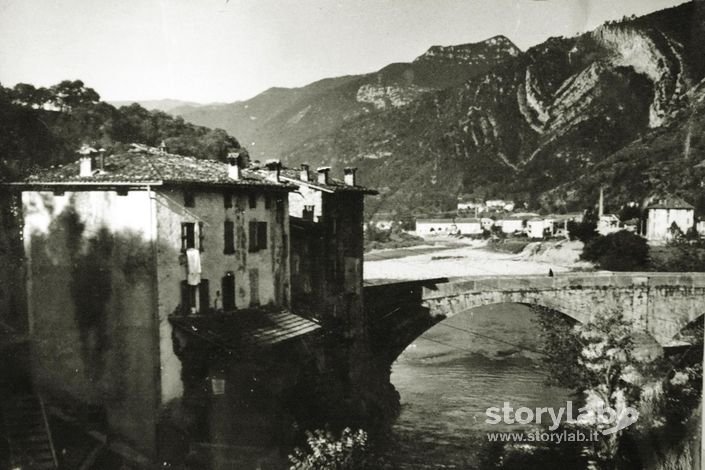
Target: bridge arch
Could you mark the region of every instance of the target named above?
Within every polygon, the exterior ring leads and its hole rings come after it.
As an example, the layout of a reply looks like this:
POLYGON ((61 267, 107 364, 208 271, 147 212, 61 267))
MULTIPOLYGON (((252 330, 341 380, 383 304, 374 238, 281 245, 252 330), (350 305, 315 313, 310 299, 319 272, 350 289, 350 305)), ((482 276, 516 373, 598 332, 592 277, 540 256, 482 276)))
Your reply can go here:
POLYGON ((584 323, 615 310, 620 310, 632 324, 636 334, 648 334, 662 346, 667 346, 684 326, 698 317, 705 311, 705 274, 695 273, 678 274, 662 273, 574 273, 555 276, 504 276, 455 279, 437 279, 404 282, 366 287, 365 291, 368 327, 371 337, 373 349, 387 357, 391 364, 407 345, 434 325, 461 312, 485 305, 508 303, 535 305, 559 312, 579 322, 584 323))

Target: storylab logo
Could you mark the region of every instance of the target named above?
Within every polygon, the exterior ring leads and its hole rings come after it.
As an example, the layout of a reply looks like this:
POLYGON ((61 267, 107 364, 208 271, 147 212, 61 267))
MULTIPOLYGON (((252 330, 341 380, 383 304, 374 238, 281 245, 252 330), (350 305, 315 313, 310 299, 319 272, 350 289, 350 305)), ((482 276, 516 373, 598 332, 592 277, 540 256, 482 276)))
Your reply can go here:
POLYGON ((549 430, 554 431, 558 429, 562 423, 595 427, 604 435, 609 435, 626 428, 637 421, 639 415, 637 410, 631 407, 626 407, 615 409, 602 403, 589 407, 577 408, 577 415, 571 401, 567 401, 565 407, 552 408, 548 407, 538 408, 520 407, 515 409, 510 402, 504 402, 502 407, 487 407, 485 423, 493 425, 500 424, 534 424, 538 425, 550 421, 549 430))

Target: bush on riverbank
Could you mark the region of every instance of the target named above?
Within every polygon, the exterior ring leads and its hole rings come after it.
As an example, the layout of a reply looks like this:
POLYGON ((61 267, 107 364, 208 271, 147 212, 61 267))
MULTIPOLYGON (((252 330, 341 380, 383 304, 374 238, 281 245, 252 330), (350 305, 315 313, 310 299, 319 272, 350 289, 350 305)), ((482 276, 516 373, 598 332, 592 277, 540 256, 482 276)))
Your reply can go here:
POLYGON ((419 245, 425 243, 423 238, 416 236, 402 230, 401 226, 395 224, 388 230, 379 229, 372 224, 368 224, 365 231, 364 238, 365 243, 364 248, 365 252, 378 249, 390 249, 405 248, 419 245))
POLYGON ((649 269, 649 247, 646 240, 642 237, 633 233, 622 230, 605 236, 599 235, 586 243, 581 256, 584 260, 593 262, 601 269, 613 271, 641 271, 649 269))

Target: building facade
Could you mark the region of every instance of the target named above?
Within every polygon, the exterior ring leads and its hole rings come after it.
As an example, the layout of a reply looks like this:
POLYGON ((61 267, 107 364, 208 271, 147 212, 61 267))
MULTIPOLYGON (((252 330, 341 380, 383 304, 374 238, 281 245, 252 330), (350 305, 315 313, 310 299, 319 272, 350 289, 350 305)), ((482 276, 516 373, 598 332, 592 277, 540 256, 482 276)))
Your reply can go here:
POLYGON ((654 241, 666 241, 672 239, 679 230, 684 235, 695 226, 694 213, 694 207, 682 199, 673 197, 656 199, 646 207, 646 239, 654 241))
MULTIPOLYGON (((41 392, 58 403, 77 404, 102 416, 107 430, 149 456, 158 454, 160 413, 174 401, 185 398, 184 344, 180 344, 184 322, 200 318, 234 318, 244 310, 260 319, 271 318, 273 324, 289 312, 291 296, 289 254, 288 192, 295 188, 279 180, 278 167, 264 176, 248 170, 234 155, 228 163, 179 156, 136 144, 130 151, 103 157, 86 154, 77 162, 40 173, 5 187, 21 193, 24 218, 24 246, 27 262, 27 303, 33 380, 41 392)), ((206 386, 212 374, 206 370, 191 380, 206 386)), ((309 321, 301 331, 316 329, 309 321)))

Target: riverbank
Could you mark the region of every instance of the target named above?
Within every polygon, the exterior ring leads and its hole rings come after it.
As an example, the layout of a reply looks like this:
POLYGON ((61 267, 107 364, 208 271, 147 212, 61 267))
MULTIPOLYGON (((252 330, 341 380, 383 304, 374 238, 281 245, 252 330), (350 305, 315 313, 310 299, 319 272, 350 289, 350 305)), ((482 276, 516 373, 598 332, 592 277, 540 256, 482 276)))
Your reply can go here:
POLYGON ((495 275, 524 275, 556 273, 592 269, 592 264, 580 261, 579 256, 582 249, 582 243, 565 241, 551 242, 531 242, 519 253, 505 253, 488 248, 486 241, 456 239, 445 241, 435 241, 436 245, 423 245, 406 249, 372 252, 365 255, 364 276, 366 281, 385 279, 406 280, 415 280, 439 277, 453 277, 495 275))

